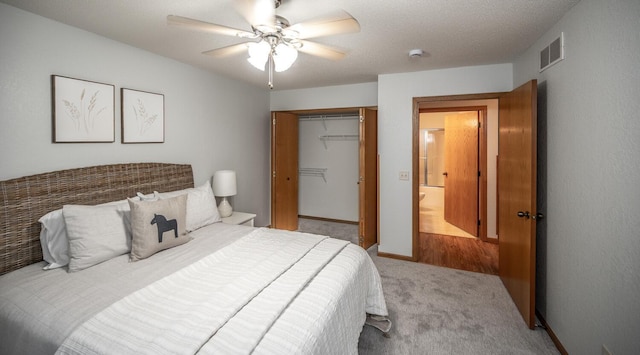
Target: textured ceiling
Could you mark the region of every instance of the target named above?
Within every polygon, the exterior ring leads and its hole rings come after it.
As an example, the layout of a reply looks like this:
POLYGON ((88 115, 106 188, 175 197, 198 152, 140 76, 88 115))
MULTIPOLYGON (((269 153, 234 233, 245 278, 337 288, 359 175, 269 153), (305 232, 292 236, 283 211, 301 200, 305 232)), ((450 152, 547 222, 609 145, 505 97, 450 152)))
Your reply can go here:
MULTIPOLYGON (((337 62, 301 53, 290 70, 275 74, 275 90, 325 86, 376 81, 379 74, 419 71, 445 68, 510 62, 522 53, 580 0, 340 0, 284 0, 277 13, 286 18, 293 24, 314 19, 341 9, 348 12, 359 21, 362 32, 319 38, 314 41, 347 50, 347 56, 337 62), (409 58, 408 51, 414 48, 423 49, 427 54, 421 58, 409 58)), ((266 88, 267 74, 254 68, 245 60, 246 53, 223 59, 202 55, 204 51, 241 42, 238 38, 193 31, 167 26, 166 16, 172 14, 250 31, 250 27, 234 9, 233 0, 0 0, 15 7, 201 68, 266 88)))

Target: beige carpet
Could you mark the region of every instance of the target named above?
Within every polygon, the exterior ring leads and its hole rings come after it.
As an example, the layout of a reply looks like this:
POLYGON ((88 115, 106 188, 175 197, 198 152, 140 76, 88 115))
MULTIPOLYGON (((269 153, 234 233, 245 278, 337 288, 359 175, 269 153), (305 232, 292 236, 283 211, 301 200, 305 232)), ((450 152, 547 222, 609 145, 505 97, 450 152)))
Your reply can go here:
MULTIPOLYGON (((530 330, 525 324, 499 278, 495 276, 379 257, 375 246, 368 251, 380 273, 390 318, 394 322, 388 339, 376 329, 368 326, 364 327, 359 340, 359 354, 553 354, 559 354, 547 333, 541 329, 530 330)), ((311 220, 301 220, 300 231, 329 235, 333 233, 341 239, 357 241, 357 225, 348 225, 311 220)))

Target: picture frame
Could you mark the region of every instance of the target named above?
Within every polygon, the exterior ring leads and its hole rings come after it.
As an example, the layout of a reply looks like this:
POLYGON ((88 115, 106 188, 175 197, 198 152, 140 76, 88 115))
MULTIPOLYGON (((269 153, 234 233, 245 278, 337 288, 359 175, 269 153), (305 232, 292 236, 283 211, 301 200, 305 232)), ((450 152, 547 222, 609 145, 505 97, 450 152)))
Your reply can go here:
POLYGON ((122 143, 164 143, 164 95, 155 93, 125 88, 121 88, 121 97, 122 143))
POLYGON ((115 143, 115 85, 56 75, 52 75, 52 139, 53 143, 115 143))

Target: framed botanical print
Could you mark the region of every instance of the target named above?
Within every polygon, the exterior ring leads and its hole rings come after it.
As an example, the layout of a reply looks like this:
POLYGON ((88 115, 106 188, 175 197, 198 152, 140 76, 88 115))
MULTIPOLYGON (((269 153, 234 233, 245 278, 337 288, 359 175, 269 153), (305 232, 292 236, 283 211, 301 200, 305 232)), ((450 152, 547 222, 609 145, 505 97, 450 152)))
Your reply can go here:
POLYGON ((164 143, 164 95, 130 89, 122 88, 121 91, 122 143, 164 143))
POLYGON ((52 75, 53 137, 53 143, 85 143, 90 142, 94 143, 105 142, 111 143, 115 141, 115 128, 114 103, 115 89, 113 85, 55 75, 52 75))

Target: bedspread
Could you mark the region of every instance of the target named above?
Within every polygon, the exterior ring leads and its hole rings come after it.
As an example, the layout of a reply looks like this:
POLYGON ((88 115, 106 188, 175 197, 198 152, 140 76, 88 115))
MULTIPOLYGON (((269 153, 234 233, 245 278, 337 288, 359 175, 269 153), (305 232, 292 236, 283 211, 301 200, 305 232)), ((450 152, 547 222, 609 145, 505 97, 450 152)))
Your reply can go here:
POLYGON ((357 341, 366 313, 387 315, 378 273, 363 249, 343 241, 315 235, 266 229, 257 229, 230 245, 192 264, 129 295, 101 311, 78 327, 64 342, 58 350, 59 354, 148 353, 178 353, 185 354, 204 353, 315 353, 332 354, 357 353, 357 341))

